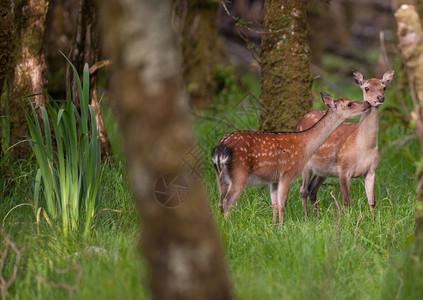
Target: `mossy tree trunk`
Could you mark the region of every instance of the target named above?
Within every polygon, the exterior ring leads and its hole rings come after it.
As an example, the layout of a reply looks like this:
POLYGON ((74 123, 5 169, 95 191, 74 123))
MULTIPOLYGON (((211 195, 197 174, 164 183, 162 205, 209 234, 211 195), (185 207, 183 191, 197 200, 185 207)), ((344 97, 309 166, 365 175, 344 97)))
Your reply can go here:
POLYGON ((190 95, 190 105, 194 110, 204 109, 211 104, 217 90, 217 84, 214 78, 215 68, 217 64, 222 62, 225 56, 225 52, 223 43, 218 33, 218 18, 219 2, 212 0, 173 0, 174 8, 173 6, 174 16, 173 21, 179 36, 182 55, 182 69, 184 82, 190 95))
POLYGON ((114 0, 105 2, 101 22, 105 39, 105 50, 108 51, 113 62, 111 69, 112 98, 122 134, 125 152, 128 162, 128 172, 142 224, 142 233, 141 244, 151 270, 151 294, 153 299, 227 299, 231 297, 225 265, 219 240, 213 224, 213 219, 200 183, 192 174, 190 169, 182 166, 181 159, 194 145, 192 124, 189 120, 189 111, 185 95, 181 89, 179 59, 176 40, 170 25, 171 6, 169 1, 141 0, 114 0), (182 182, 163 186, 163 182, 170 171, 182 182), (180 205, 172 208, 167 206, 171 198, 182 202, 175 202, 180 205), (163 192, 160 198, 157 192, 163 192), (166 201, 160 202, 164 196, 166 201))
POLYGON ((311 91, 312 78, 309 67, 310 61, 310 50, 308 45, 306 27, 306 11, 307 1, 303 0, 288 1, 272 0, 264 0, 263 23, 264 31, 260 54, 261 78, 261 100, 262 106, 260 114, 259 129, 263 131, 291 131, 304 114, 311 110, 313 103, 311 91))
MULTIPOLYGON (((81 0, 74 40, 71 46, 70 59, 80 75, 86 62, 91 67, 99 61, 100 53, 100 40, 98 24, 98 9, 95 0, 81 0)), ((96 121, 100 137, 102 156, 103 160, 111 155, 111 145, 106 132, 99 102, 98 90, 98 80, 97 71, 90 75, 90 102, 94 107, 96 111, 96 121)), ((73 100, 78 108, 79 103, 76 80, 73 71, 68 63, 66 70, 66 75, 67 81, 71 86, 66 89, 72 91, 73 100)))
MULTIPOLYGON (((413 5, 404 5, 399 8, 395 15, 397 20, 399 41, 401 51, 406 67, 410 85, 410 90, 414 92, 418 101, 414 110, 410 117, 416 122, 415 131, 423 150, 423 32, 419 17, 413 5)), ((417 209, 415 218, 416 220, 416 227, 415 231, 417 250, 423 256, 423 170, 421 166, 417 173, 418 181, 418 185, 417 189, 418 195, 417 209)), ((420 162, 423 167, 423 155, 420 162)))
MULTIPOLYGON (((42 88, 46 86, 46 71, 43 44, 46 17, 48 9, 48 0, 23 0, 13 2, 13 25, 14 33, 8 38, 11 43, 11 49, 6 76, 7 86, 8 92, 7 97, 3 97, 2 103, 3 115, 7 115, 7 119, 9 130, 10 145, 13 145, 25 139, 28 133, 25 116, 22 107, 29 110, 29 102, 26 96, 36 94, 42 94, 30 98, 36 107, 44 105, 45 99, 42 88)), ((30 150, 29 143, 20 143, 14 147, 12 152, 15 157, 24 157, 30 150)))

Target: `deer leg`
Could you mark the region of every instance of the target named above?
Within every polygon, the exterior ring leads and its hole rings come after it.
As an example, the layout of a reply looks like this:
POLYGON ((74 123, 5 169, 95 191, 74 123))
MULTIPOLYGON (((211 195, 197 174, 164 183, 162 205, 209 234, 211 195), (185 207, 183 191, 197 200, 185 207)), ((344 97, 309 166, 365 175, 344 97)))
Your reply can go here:
POLYGON ((293 179, 289 178, 291 179, 283 179, 279 182, 278 189, 278 202, 279 222, 282 227, 283 226, 284 220, 284 212, 286 205, 289 192, 293 179))
POLYGON ((278 183, 273 183, 271 184, 270 185, 270 194, 272 203, 273 213, 273 222, 276 223, 277 213, 277 208, 278 198, 277 200, 278 194, 278 183))
POLYGON ((219 192, 219 202, 218 206, 221 212, 222 212, 223 205, 222 204, 222 197, 224 196, 222 190, 222 183, 218 174, 217 170, 215 170, 217 181, 219 192))
POLYGON ((344 206, 349 206, 350 204, 350 196, 349 198, 350 190, 350 177, 345 175, 341 175, 340 178, 340 184, 343 197, 344 206))
POLYGON ((222 201, 224 216, 228 217, 230 213, 230 210, 233 204, 238 198, 244 189, 247 181, 248 177, 238 177, 236 181, 232 182, 229 186, 228 190, 222 201))
POLYGON ((300 193, 302 200, 302 204, 304 211, 306 217, 308 217, 307 200, 308 195, 309 197, 309 191, 308 186, 310 178, 311 173, 311 169, 309 165, 307 163, 302 172, 301 179, 300 193))
POLYGON ((229 185, 224 179, 223 174, 220 176, 218 175, 217 170, 215 170, 216 174, 220 197, 219 198, 219 202, 218 206, 221 212, 223 213, 223 200, 225 197, 228 191, 229 185))
POLYGON ((318 190, 325 180, 327 178, 322 176, 316 175, 314 175, 308 187, 309 193, 310 202, 312 206, 313 212, 313 216, 316 217, 317 215, 317 210, 318 212, 316 201, 317 203, 317 196, 318 190))
POLYGON ((365 179, 365 188, 366 194, 368 201, 369 206, 372 212, 374 210, 375 204, 375 174, 374 170, 371 170, 366 174, 365 179))
POLYGON ((222 182, 221 184, 221 188, 219 202, 219 208, 222 213, 223 213, 223 201, 225 198, 228 192, 230 185, 225 182, 222 182))

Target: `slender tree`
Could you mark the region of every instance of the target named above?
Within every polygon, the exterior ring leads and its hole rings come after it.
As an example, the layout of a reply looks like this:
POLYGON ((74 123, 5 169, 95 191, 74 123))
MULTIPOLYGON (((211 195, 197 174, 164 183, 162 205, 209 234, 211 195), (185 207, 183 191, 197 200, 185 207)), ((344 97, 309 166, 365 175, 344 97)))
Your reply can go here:
POLYGON ((114 0, 105 2, 103 8, 102 23, 105 40, 105 47, 112 59, 112 95, 122 133, 129 175, 142 223, 142 232, 141 245, 151 269, 151 290, 153 299, 227 299, 231 297, 226 270, 218 237, 213 225, 212 216, 201 186, 181 164, 181 157, 187 154, 193 145, 193 137, 186 99, 181 87, 179 76, 179 58, 176 41, 170 26, 171 6, 169 1, 145 0, 114 0))
MULTIPOLYGON (((410 85, 410 90, 413 92, 416 99, 415 108, 410 117, 416 122, 415 130, 422 149, 423 149, 423 62, 423 32, 419 17, 413 5, 403 5, 397 11, 395 15, 397 20, 399 41, 401 51, 406 67, 410 85)), ((418 202, 416 214, 416 227, 415 232, 417 248, 423 256, 423 169, 420 167, 417 174, 418 180, 418 185, 417 189, 418 195, 418 202)), ((423 164, 423 155, 421 159, 421 164, 423 164)))
POLYGON ((262 39, 260 54, 261 78, 261 96, 262 108, 260 114, 259 129, 265 131, 292 130, 302 116, 312 108, 313 102, 311 91, 312 76, 309 69, 310 59, 310 51, 307 40, 306 25, 306 9, 307 1, 303 0, 286 1, 272 0, 264 0, 263 21, 264 33, 262 39))
POLYGON ((330 0, 323 1, 319 0, 309 0, 307 7, 307 32, 309 44, 311 51, 311 63, 315 65, 320 67, 322 64, 322 59, 326 44, 326 37, 328 33, 328 14, 329 4, 330 0))
MULTIPOLYGON (((95 0, 81 0, 80 5, 77 24, 75 34, 70 53, 70 59, 78 71, 82 73, 83 67, 87 62, 90 67, 99 62, 100 52, 100 40, 98 24, 98 9, 95 0)), ((97 125, 100 137, 102 154, 103 159, 107 157, 111 154, 111 145, 105 129, 99 102, 98 87, 98 77, 94 70, 90 77, 90 102, 96 110, 96 117, 97 125)), ((76 79, 70 65, 68 64, 66 69, 66 73, 70 87, 66 89, 68 91, 72 90, 72 95, 77 95, 77 88, 76 79)), ((79 99, 73 99, 78 107, 79 105, 79 99)))
POLYGON ((80 1, 60 0, 50 0, 48 12, 46 20, 46 28, 44 44, 46 56, 48 88, 50 96, 54 99, 66 99, 67 83, 65 78, 67 63, 60 51, 68 56, 71 52, 70 49, 73 43, 74 36, 76 31, 76 25, 78 20, 80 1))
MULTIPOLYGON (((10 3, 1 0, 0 5, 0 15, 2 16, 2 20, 0 28, 0 96, 2 96, 4 84, 6 79, 6 75, 10 73, 11 68, 10 59, 12 47, 11 46, 10 39, 14 32, 14 28, 13 24, 14 16, 10 3)), ((8 106, 6 101, 0 100, 0 126, 2 129, 0 132, 1 136, 0 149, 0 155, 4 154, 3 153, 3 148, 9 148, 9 142, 6 136, 8 129, 7 108, 8 106)))
POLYGON ((182 69, 184 82, 190 95, 190 105, 194 110, 203 109, 210 105, 217 90, 217 84, 214 77, 216 65, 224 60, 225 55, 225 51, 223 43, 218 33, 218 21, 219 1, 189 0, 173 0, 173 22, 179 36, 182 58, 182 69))

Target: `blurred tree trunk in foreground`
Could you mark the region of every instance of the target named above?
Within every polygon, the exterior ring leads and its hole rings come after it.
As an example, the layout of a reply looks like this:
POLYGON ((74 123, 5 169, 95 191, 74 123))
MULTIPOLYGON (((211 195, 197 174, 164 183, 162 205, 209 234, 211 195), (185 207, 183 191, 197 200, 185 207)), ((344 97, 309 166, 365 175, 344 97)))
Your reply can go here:
MULTIPOLYGON (((29 109, 29 102, 26 96, 33 94, 38 94, 42 93, 42 89, 46 84, 46 71, 43 44, 46 17, 48 8, 48 0, 35 0, 33 1, 15 1, 12 9, 13 27, 12 34, 5 37, 10 44, 10 53, 7 64, 6 70, 0 70, 0 72, 6 71, 7 95, 1 99, 1 115, 7 115, 7 125, 9 128, 9 146, 13 145, 25 139, 28 133, 26 121, 22 107, 29 109)), ((30 143, 21 143, 14 147, 12 152, 14 156, 22 158, 27 155, 30 150, 30 143)), ((36 107, 44 105, 45 98, 42 94, 30 98, 35 102, 36 107)), ((11 6, 11 2, 7 2, 7 5, 11 6)), ((6 26, 11 24, 6 22, 6 26)), ((6 2, 2 1, 2 5, 6 2)), ((0 40, 0 44, 4 42, 0 40)))
POLYGON ((105 48, 109 53, 113 62, 111 83, 113 97, 124 143, 124 148, 128 163, 128 171, 142 223, 141 245, 151 268, 151 286, 153 299, 227 299, 231 298, 226 269, 218 236, 213 225, 213 219, 200 183, 181 164, 181 159, 194 145, 192 130, 186 99, 179 80, 179 58, 176 40, 170 25, 171 6, 169 1, 143 0, 134 1, 112 0, 103 6, 102 23, 105 40, 105 48))
POLYGON ((306 23, 306 11, 307 1, 303 0, 288 1, 272 0, 265 0, 263 14, 263 24, 264 30, 262 41, 260 57, 261 75, 261 100, 262 106, 260 114, 259 127, 260 131, 291 131, 305 113, 309 112, 313 104, 311 89, 312 77, 309 69, 310 59, 310 51, 307 40, 306 23))
MULTIPOLYGON (((406 66, 410 84, 410 89, 416 98, 415 108, 411 115, 412 120, 415 122, 415 130, 422 149, 423 149, 423 33, 419 17, 413 5, 402 5, 397 11, 395 15, 397 20, 398 28, 398 34, 401 52, 406 66)), ((418 179, 418 185, 417 189, 418 195, 417 209, 415 218, 416 220, 416 230, 415 232, 417 248, 420 254, 423 254, 423 166, 423 158, 422 156, 420 168, 417 175, 418 179)))
POLYGON ((173 21, 175 28, 178 33, 181 47, 182 59, 182 70, 185 85, 191 97, 190 102, 191 109, 204 109, 211 104, 214 97, 217 91, 217 84, 214 78, 215 70, 216 65, 222 62, 226 55, 223 42, 218 34, 218 19, 219 1, 189 0, 173 0, 173 21))
MULTIPOLYGON (((73 63, 79 74, 81 74, 86 62, 92 68, 96 63, 99 64, 100 50, 100 40, 97 15, 98 9, 94 0, 81 0, 80 5, 76 30, 70 53, 69 59, 73 63)), ((96 120, 100 138, 102 155, 102 160, 111 155, 111 145, 106 132, 100 107, 98 92, 98 72, 90 72, 90 102, 96 110, 96 120)), ((76 106, 79 108, 78 89, 74 73, 69 64, 67 64, 66 73, 67 83, 70 83, 70 87, 67 88, 67 91, 71 90, 76 106)))

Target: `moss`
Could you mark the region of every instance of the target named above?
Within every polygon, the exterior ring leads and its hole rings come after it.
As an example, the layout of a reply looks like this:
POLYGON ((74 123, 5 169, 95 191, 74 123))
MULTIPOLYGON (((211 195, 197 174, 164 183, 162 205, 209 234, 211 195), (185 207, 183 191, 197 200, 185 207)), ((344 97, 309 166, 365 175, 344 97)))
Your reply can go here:
POLYGON ((267 131, 292 130, 302 116, 312 108, 313 103, 311 89, 312 77, 309 69, 310 57, 310 52, 307 41, 306 28, 306 1, 287 1, 281 6, 280 1, 271 0, 265 2, 264 11, 264 25, 266 33, 263 35, 260 59, 261 63, 261 95, 262 107, 259 125, 260 130, 267 131))

